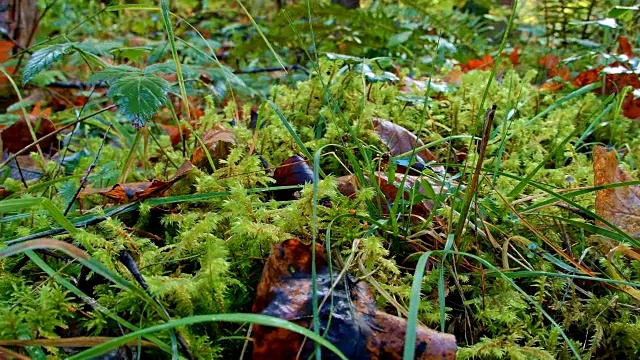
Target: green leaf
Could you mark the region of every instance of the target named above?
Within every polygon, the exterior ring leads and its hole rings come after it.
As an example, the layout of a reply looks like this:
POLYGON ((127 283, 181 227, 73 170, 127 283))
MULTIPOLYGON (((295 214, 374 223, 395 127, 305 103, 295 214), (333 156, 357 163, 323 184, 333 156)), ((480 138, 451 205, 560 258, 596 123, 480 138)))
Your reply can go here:
MULTIPOLYGON (((177 74, 175 62, 171 61, 168 61, 163 63, 158 63, 147 66, 143 71, 146 74, 177 74)), ((194 66, 189 65, 181 64, 181 68, 183 72, 185 78, 191 79, 195 79, 199 78, 200 74, 200 69, 194 66)))
POLYGON ((357 57, 353 56, 334 53, 326 53, 326 56, 329 60, 334 61, 344 61, 346 65, 347 64, 357 64, 361 63, 365 60, 364 59, 357 57))
POLYGON ((73 48, 73 43, 63 43, 48 46, 40 49, 33 53, 26 65, 23 74, 23 84, 28 83, 34 76, 47 68, 52 64, 58 60, 64 55, 69 53, 73 48))
POLYGON ((142 127, 149 118, 154 115, 161 106, 167 102, 167 93, 170 89, 170 84, 166 80, 156 76, 147 74, 130 74, 113 81, 107 94, 119 108, 120 112, 130 120, 136 128, 142 127))
POLYGON ((128 76, 136 74, 141 74, 142 72, 140 69, 133 67, 125 65, 118 66, 111 66, 93 74, 88 81, 90 83, 95 83, 101 81, 111 81, 119 79, 128 76))
POLYGON ((609 11, 608 16, 609 17, 618 19, 626 17, 630 13, 632 17, 634 12, 636 12, 640 11, 640 4, 636 4, 638 5, 630 6, 616 6, 612 9, 609 11))
POLYGON ((168 329, 172 329, 177 327, 208 322, 225 322, 244 323, 248 322, 261 325, 285 329, 305 336, 332 351, 335 355, 334 357, 346 360, 346 358, 335 345, 317 334, 305 328, 286 320, 261 314, 241 313, 231 313, 229 314, 216 314, 192 316, 181 319, 169 321, 163 324, 158 325, 142 329, 116 338, 73 355, 68 359, 87 359, 94 358, 141 336, 168 329))
POLYGON ((399 33, 392 36, 390 38, 388 42, 387 47, 395 47, 404 43, 408 40, 413 33, 412 31, 407 31, 405 32, 399 33))

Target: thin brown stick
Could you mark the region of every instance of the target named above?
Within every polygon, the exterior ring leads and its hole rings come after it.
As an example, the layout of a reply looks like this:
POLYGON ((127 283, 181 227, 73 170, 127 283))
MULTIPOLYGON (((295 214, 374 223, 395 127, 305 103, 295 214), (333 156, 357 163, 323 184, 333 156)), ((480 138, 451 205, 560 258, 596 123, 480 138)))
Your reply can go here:
POLYGON ((2 347, 0 347, 0 359, 8 359, 27 360, 31 360, 31 358, 27 356, 18 353, 9 349, 2 347))
MULTIPOLYGON (((92 347, 114 339, 114 337, 98 336, 93 337, 73 337, 69 338, 47 339, 10 340, 0 339, 0 346, 41 346, 64 347, 92 347)), ((154 343, 140 339, 140 345, 144 347, 157 347, 154 343)), ((138 340, 132 340, 126 344, 132 346, 138 346, 138 340)))
POLYGON ((477 163, 474 172, 471 183, 466 192, 463 204, 463 208, 460 212, 458 223, 455 230, 454 241, 459 241, 461 235, 464 227, 473 197, 475 194, 481 170, 485 155, 486 149, 488 145, 489 137, 495 114, 497 107, 494 103, 491 108, 486 111, 482 139, 479 147, 477 163))

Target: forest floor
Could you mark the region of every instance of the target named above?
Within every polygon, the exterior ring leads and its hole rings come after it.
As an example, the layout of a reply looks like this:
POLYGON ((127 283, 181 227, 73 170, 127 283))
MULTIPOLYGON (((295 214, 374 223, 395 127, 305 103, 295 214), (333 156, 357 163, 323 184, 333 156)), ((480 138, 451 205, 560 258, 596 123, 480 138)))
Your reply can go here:
POLYGON ((0 166, 0 352, 0 359, 92 358, 106 353, 109 359, 158 358, 310 358, 424 358, 436 354, 443 357, 505 359, 629 358, 640 352, 640 81, 639 6, 578 5, 568 13, 558 0, 485 8, 470 1, 461 9, 446 1, 362 1, 362 8, 349 10, 320 0, 278 7, 276 1, 181 1, 174 5, 106 4, 100 1, 68 0, 43 7, 32 47, 3 62, 4 85, 12 94, 0 119, 3 156, 0 166))

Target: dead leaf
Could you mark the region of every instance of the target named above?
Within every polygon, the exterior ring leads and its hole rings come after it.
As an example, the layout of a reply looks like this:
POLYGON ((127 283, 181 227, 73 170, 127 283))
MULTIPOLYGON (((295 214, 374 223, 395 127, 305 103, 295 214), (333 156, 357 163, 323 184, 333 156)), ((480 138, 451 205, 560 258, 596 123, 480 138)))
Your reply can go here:
POLYGON ((565 64, 565 66, 557 67, 560 63, 560 59, 556 55, 549 53, 539 60, 540 65, 546 69, 546 74, 548 78, 560 78, 562 81, 550 80, 546 82, 540 86, 540 90, 549 91, 557 91, 565 87, 563 82, 571 79, 571 73, 569 69, 565 64))
MULTIPOLYGON (((394 181, 390 181, 385 173, 379 171, 374 173, 377 184, 384 198, 374 199, 374 203, 382 208, 383 214, 388 215, 391 204, 395 201, 399 187, 405 174, 396 172, 394 181)), ((426 192, 422 185, 422 181, 428 181, 436 195, 441 192, 441 185, 423 176, 407 175, 404 184, 404 194, 401 196, 406 200, 410 198, 410 191, 417 183, 418 190, 422 195, 426 195, 426 192)), ((355 175, 347 175, 336 178, 337 187, 341 194, 353 199, 361 187, 355 175)), ((411 208, 411 214, 417 216, 422 219, 428 218, 433 208, 433 203, 430 199, 414 203, 411 208)), ((365 186, 375 186, 370 183, 365 186)), ((366 181, 370 181, 367 176, 366 181)))
MULTIPOLYGON (((596 191, 595 211, 598 215, 621 229, 631 236, 640 235, 640 185, 619 187, 600 190, 596 191)), ((603 146, 596 146, 593 151, 594 171, 594 185, 599 186, 634 180, 619 167, 616 156, 616 151, 607 151, 603 146)), ((603 223, 597 222, 598 225, 603 226, 603 223)))
MULTIPOLYGON (((232 147, 236 145, 236 140, 235 136, 231 130, 220 128, 209 130, 204 133, 201 138, 207 148, 215 166, 219 166, 219 160, 226 159, 230 152, 232 147)), ((198 167, 208 167, 209 164, 207 156, 202 146, 198 146, 192 155, 191 160, 192 164, 198 167)))
MULTIPOLYGON (((380 139, 389 149, 391 156, 397 156, 412 151, 414 148, 423 146, 425 144, 408 130, 403 127, 381 118, 374 117, 372 121, 373 123, 374 130, 380 139)), ((437 161, 436 156, 427 149, 423 149, 416 152, 416 159, 423 163, 433 162, 437 161)), ((431 168, 438 173, 445 170, 442 166, 436 166, 431 168)))
POLYGON ((466 63, 462 64, 461 67, 462 72, 468 72, 472 70, 487 70, 492 68, 494 63, 493 57, 489 55, 484 55, 482 59, 474 59, 470 60, 466 63))
POLYGON ((619 44, 620 49, 620 53, 624 54, 631 58, 634 56, 633 48, 627 38, 622 36, 618 36, 617 40, 619 44))
POLYGON ((187 160, 178 170, 173 178, 167 181, 155 180, 143 182, 135 182, 131 183, 117 184, 110 188, 97 189, 93 188, 84 188, 79 194, 80 198, 86 196, 93 194, 99 194, 118 203, 123 203, 163 196, 166 191, 175 183, 186 175, 186 174, 195 167, 187 160))
MULTIPOLYGON (((320 245, 316 245, 315 261, 317 272, 317 291, 318 303, 322 305, 319 310, 321 333, 349 359, 402 359, 406 326, 406 320, 382 312, 376 309, 374 297, 363 281, 357 281, 349 273, 331 287, 339 271, 333 269, 333 278, 330 273, 325 251, 320 245)), ((312 289, 311 280, 312 253, 311 245, 306 245, 296 239, 290 239, 274 246, 264 268, 253 307, 254 312, 278 317, 292 321, 304 327, 310 327, 312 314, 312 289)), ((253 325, 253 360, 273 359, 275 353, 279 359, 306 359, 313 353, 314 345, 313 341, 305 341, 304 337, 284 329, 253 325)), ((417 330, 416 347, 416 359, 454 359, 457 350, 456 341, 453 335, 441 333, 420 325, 417 330)))
MULTIPOLYGON (((282 164, 275 169, 273 177, 276 181, 276 186, 302 185, 313 182, 313 171, 306 160, 300 156, 294 155, 285 160, 282 164)), ((299 197, 296 190, 279 190, 274 192, 274 196, 278 201, 293 200, 298 199, 299 197)))
POLYGON ((189 130, 184 126, 180 128, 175 125, 169 125, 161 124, 163 129, 169 137, 172 145, 174 147, 181 143, 183 135, 186 139, 189 135, 189 130), (182 132, 182 137, 181 135, 182 132))
POLYGON ((548 71, 551 69, 555 69, 560 64, 560 60, 555 54, 549 53, 539 60, 539 64, 543 67, 548 71))
POLYGON ((513 48, 513 49, 509 54, 503 53, 502 56, 507 57, 508 57, 510 61, 514 67, 518 66, 520 62, 519 59, 520 54, 519 53, 519 49, 517 46, 513 48))
MULTIPOLYGON (((14 153, 26 147, 33 142, 27 123, 22 116, 17 122, 10 126, 0 130, 0 136, 2 141, 3 151, 9 153, 14 153)), ((30 123, 35 132, 36 138, 41 138, 56 130, 54 125, 48 118, 42 118, 33 115, 29 115, 30 123)), ((40 142, 40 146, 45 154, 54 154, 57 150, 57 140, 54 136, 40 142)), ((27 151, 35 151, 36 147, 32 145, 27 151)))
POLYGON ((630 119, 640 119, 640 98, 634 98, 634 93, 628 93, 626 96, 622 106, 623 114, 626 117, 630 119))
MULTIPOLYGON (((601 80, 605 80, 605 88, 604 92, 607 94, 612 94, 617 93, 625 87, 630 86, 636 89, 640 88, 640 80, 637 74, 636 74, 630 70, 628 65, 619 62, 615 62, 606 67, 600 66, 592 69, 586 70, 579 74, 572 82, 576 87, 582 87, 596 82, 601 80), (608 73, 604 76, 601 75, 605 70, 608 70, 612 73, 608 73)), ((601 88, 594 89, 595 92, 601 92, 601 88)))

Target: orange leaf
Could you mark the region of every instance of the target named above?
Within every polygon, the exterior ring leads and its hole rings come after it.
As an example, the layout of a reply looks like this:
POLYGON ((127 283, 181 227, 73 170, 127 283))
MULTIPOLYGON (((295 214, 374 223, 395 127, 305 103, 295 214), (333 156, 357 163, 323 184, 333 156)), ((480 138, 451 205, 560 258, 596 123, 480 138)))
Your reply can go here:
MULTIPOLYGON (((364 281, 357 281, 348 273, 342 281, 333 282, 324 248, 315 244, 315 256, 317 289, 316 294, 320 306, 318 311, 323 334, 332 343, 349 359, 400 359, 402 355, 407 324, 406 320, 387 314, 376 309, 375 300, 364 281), (322 300, 331 296, 331 301, 322 300)), ((312 248, 296 239, 290 239, 272 247, 271 254, 265 264, 253 307, 254 312, 286 319, 305 327, 310 326, 312 313, 312 283, 311 268, 313 263, 312 248)), ((273 359, 275 354, 281 360, 306 359, 313 353, 314 345, 313 341, 305 341, 303 336, 283 329, 253 325, 253 360, 273 359)), ((417 329, 416 344, 416 359, 454 359, 457 350, 455 338, 449 334, 444 334, 419 325, 417 329)), ((333 268, 334 277, 340 272, 333 268)))
POLYGON ((153 180, 152 181, 117 184, 110 188, 97 189, 91 188, 87 188, 82 190, 79 195, 81 197, 93 194, 99 194, 118 203, 124 203, 156 197, 162 196, 172 185, 186 175, 187 172, 193 169, 193 165, 187 160, 178 170, 173 178, 167 181, 153 180))
POLYGON ((519 60, 519 48, 517 47, 515 47, 509 55, 509 58, 513 65, 515 66, 519 65, 520 61, 519 60))
POLYGON ((520 61, 519 60, 519 49, 516 45, 511 52, 512 53, 507 54, 503 53, 502 56, 507 56, 514 67, 518 65, 519 65, 520 61))
POLYGON ((627 55, 630 59, 634 54, 633 49, 629 41, 626 37, 620 36, 618 36, 617 40, 619 44, 620 50, 621 53, 627 55))
POLYGON ((559 82, 553 81, 547 81, 538 88, 541 90, 552 92, 557 91, 563 88, 564 84, 559 82))
POLYGON ((622 107, 623 113, 624 116, 631 119, 640 119, 640 98, 634 99, 634 93, 629 93, 626 97, 622 107))
POLYGON ((546 69, 548 70, 553 69, 554 69, 559 65, 560 61, 560 59, 555 55, 551 53, 549 53, 539 60, 540 65, 546 69))
POLYGON ((187 128, 183 126, 180 130, 177 125, 167 125, 163 124, 161 125, 164 131, 169 135, 171 143, 174 147, 179 144, 182 140, 181 133, 182 131, 182 134, 185 138, 189 136, 189 132, 187 128))
POLYGON ((491 68, 494 64, 494 60, 492 56, 488 55, 484 55, 482 59, 474 59, 470 60, 466 63, 461 65, 461 70, 464 72, 468 72, 472 70, 486 70, 491 68))
POLYGON ((582 87, 596 82, 600 79, 600 73, 603 67, 597 67, 592 69, 583 71, 572 81, 573 85, 578 87, 582 87))
MULTIPOLYGON (((611 188, 597 191, 596 196, 595 209, 597 214, 604 219, 615 225, 633 237, 640 234, 640 186, 636 185, 611 188)), ((594 171, 594 185, 599 186, 634 180, 629 175, 618 166, 616 155, 616 151, 607 151, 603 146, 596 146, 593 151, 594 171)), ((601 227, 602 223, 598 222, 601 227)))

